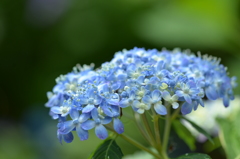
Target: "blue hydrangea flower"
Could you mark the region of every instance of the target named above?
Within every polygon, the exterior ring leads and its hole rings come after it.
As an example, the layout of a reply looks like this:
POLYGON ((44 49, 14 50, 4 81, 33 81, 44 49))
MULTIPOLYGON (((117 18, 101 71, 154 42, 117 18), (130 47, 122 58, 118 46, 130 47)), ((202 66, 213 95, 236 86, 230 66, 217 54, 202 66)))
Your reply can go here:
POLYGON ((57 134, 60 142, 63 140, 68 143, 73 140, 72 131, 76 131, 81 140, 88 140, 88 130, 95 128, 95 133, 98 138, 103 139, 107 138, 108 132, 105 126, 107 124, 120 134, 124 132, 124 126, 120 119, 121 114, 120 110, 130 106, 135 113, 142 114, 151 109, 155 110, 158 115, 167 115, 167 107, 171 107, 174 109, 180 109, 183 115, 188 114, 197 109, 199 105, 204 106, 203 99, 215 100, 221 98, 225 107, 230 106, 230 101, 234 99, 233 88, 237 86, 235 77, 230 78, 225 67, 220 64, 220 60, 214 57, 205 55, 196 55, 187 51, 182 51, 178 49, 171 51, 165 50, 159 51, 155 49, 151 50, 147 50, 140 48, 135 48, 131 50, 124 50, 116 53, 113 59, 108 62, 103 63, 100 68, 94 69, 94 65, 78 65, 74 67, 72 72, 59 76, 56 80, 56 84, 51 92, 47 92, 48 102, 44 105, 50 109, 49 115, 54 119, 59 119, 57 134))
POLYGON ((162 104, 161 98, 161 94, 159 90, 155 90, 149 95, 147 95, 142 98, 143 102, 146 103, 153 104, 154 109, 158 114, 162 115, 166 115, 167 113, 166 107, 163 105, 162 104))
POLYGON ((88 131, 87 131, 82 128, 82 124, 87 121, 90 117, 90 114, 88 113, 82 113, 80 116, 79 113, 76 109, 72 109, 70 113, 70 118, 71 116, 72 120, 69 120, 62 123, 61 124, 58 131, 63 134, 69 134, 72 130, 76 129, 76 131, 81 141, 82 140, 87 140, 88 138, 88 131))
POLYGON ((95 127, 95 133, 98 138, 102 139, 106 139, 108 137, 108 133, 106 128, 102 125, 105 124, 107 124, 111 122, 111 117, 107 117, 101 118, 101 116, 99 116, 99 114, 96 108, 94 108, 91 112, 91 113, 93 120, 89 120, 84 123, 83 122, 82 128, 85 130, 89 130, 95 127))

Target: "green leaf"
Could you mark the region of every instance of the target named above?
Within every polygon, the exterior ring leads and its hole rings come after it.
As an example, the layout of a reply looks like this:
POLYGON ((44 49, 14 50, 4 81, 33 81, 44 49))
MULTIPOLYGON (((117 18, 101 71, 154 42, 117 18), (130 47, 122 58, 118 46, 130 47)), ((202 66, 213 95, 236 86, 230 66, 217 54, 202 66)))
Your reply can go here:
POLYGON ((196 148, 195 143, 195 139, 192 135, 190 131, 178 120, 174 120, 173 123, 173 127, 175 131, 179 137, 180 138, 186 143, 191 150, 195 150, 196 148))
POLYGON ((182 116, 182 118, 191 124, 196 130, 204 135, 205 135, 205 138, 206 136, 208 140, 213 144, 214 144, 214 142, 211 136, 202 128, 195 123, 186 118, 182 116))
POLYGON ((206 154, 196 153, 190 153, 183 155, 175 159, 211 159, 211 157, 206 154))
POLYGON ((225 151, 228 159, 240 159, 240 129, 239 125, 240 117, 240 111, 235 111, 235 112, 231 114, 228 118, 218 118, 217 121, 220 127, 220 140, 225 151))
POLYGON ((90 159, 121 159, 123 156, 123 154, 120 148, 115 141, 116 140, 111 139, 107 139, 109 140, 104 141, 95 151, 89 158, 90 159))
MULTIPOLYGON (((135 31, 139 37, 146 41, 156 45, 173 46, 197 48, 217 48, 228 49, 228 47, 234 48, 231 43, 231 47, 223 40, 229 38, 235 42, 240 40, 234 36, 239 34, 234 24, 238 22, 236 8, 236 0, 228 1, 206 0, 197 1, 189 0, 185 0, 183 1, 169 1, 166 3, 157 3, 144 12, 140 12, 133 20, 132 24, 135 31)), ((233 54, 237 54, 237 52, 233 54)))

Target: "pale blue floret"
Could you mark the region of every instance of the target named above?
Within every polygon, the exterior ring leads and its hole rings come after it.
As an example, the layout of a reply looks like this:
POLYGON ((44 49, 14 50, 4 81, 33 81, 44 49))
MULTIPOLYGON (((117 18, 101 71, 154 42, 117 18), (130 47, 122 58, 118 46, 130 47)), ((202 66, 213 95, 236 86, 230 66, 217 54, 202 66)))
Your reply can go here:
POLYGON ((181 108, 181 113, 184 115, 191 113, 194 106, 194 105, 192 102, 191 104, 187 102, 184 102, 181 108))
POLYGON ((53 94, 52 92, 48 92, 47 94, 48 98, 48 102, 44 105, 47 107, 50 107, 57 106, 61 105, 64 100, 64 97, 62 93, 53 94))
POLYGON ((71 116, 72 120, 66 121, 62 123, 60 129, 59 127, 59 131, 63 134, 67 134, 69 133, 74 129, 76 129, 76 131, 81 141, 82 140, 87 140, 88 138, 88 131, 83 129, 82 126, 83 123, 87 121, 90 117, 90 114, 88 113, 84 113, 80 115, 78 111, 74 109, 72 109, 70 113, 70 118, 71 116))
POLYGON ((128 97, 126 98, 124 98, 120 101, 119 106, 123 108, 130 106, 132 106, 134 99, 135 101, 135 95, 136 97, 135 93, 136 92, 132 90, 131 92, 130 90, 128 97))
POLYGON ((51 107, 51 112, 54 112, 52 113, 57 114, 61 116, 62 117, 66 117, 69 113, 71 109, 71 107, 72 101, 70 100, 66 100, 68 101, 64 101, 62 106, 55 106, 51 107))
POLYGON ((107 124, 111 122, 112 118, 110 117, 100 118, 98 112, 96 108, 95 108, 91 111, 91 115, 93 119, 94 120, 88 120, 84 123, 82 124, 82 128, 85 130, 89 130, 95 127, 95 133, 97 137, 103 140, 107 138, 108 137, 108 133, 106 128, 102 125, 105 124, 107 124))
POLYGON ((140 114, 143 114, 145 111, 150 109, 151 107, 151 103, 144 102, 143 99, 141 102, 137 100, 134 100, 133 103, 133 109, 140 114))
POLYGON ((94 107, 95 109, 95 105, 99 105, 102 101, 102 99, 97 93, 94 89, 90 89, 86 94, 87 95, 81 96, 79 97, 80 101, 80 103, 83 105, 87 105, 82 109, 82 113, 86 113, 90 112, 94 107))
POLYGON ((70 132, 66 134, 61 133, 60 129, 64 121, 65 123, 66 119, 65 117, 60 117, 59 120, 57 134, 57 138, 58 138, 60 143, 62 144, 62 140, 63 140, 67 143, 71 143, 72 142, 74 138, 72 132, 70 132))
POLYGON ((102 108, 104 112, 106 115, 113 118, 113 127, 116 132, 120 134, 124 132, 124 128, 123 123, 119 120, 118 116, 119 118, 120 112, 120 108, 117 106, 107 106, 109 107, 102 108), (108 111, 108 113, 105 112, 107 111, 104 111, 104 109, 108 111))
POLYGON ((175 93, 172 97, 169 92, 165 90, 164 92, 163 90, 162 96, 164 99, 164 100, 168 102, 172 105, 173 109, 177 109, 179 106, 178 102, 177 104, 178 98, 178 97, 175 93))
POLYGON ((198 90, 197 90, 194 82, 192 81, 187 82, 185 85, 185 83, 181 83, 180 86, 180 90, 178 90, 176 91, 176 95, 179 97, 184 97, 185 101, 189 103, 190 105, 192 102, 192 96, 196 96, 198 92, 198 90))
POLYGON ((67 143, 71 143, 72 142, 74 138, 72 132, 70 132, 67 134, 62 134, 59 129, 57 132, 57 138, 58 138, 60 143, 62 144, 62 140, 63 140, 67 143))
POLYGON ((161 94, 159 90, 155 90, 149 95, 145 95, 142 100, 145 103, 149 103, 153 105, 154 109, 157 113, 161 115, 165 115, 167 114, 167 110, 165 106, 163 105, 162 104, 161 98, 161 94))

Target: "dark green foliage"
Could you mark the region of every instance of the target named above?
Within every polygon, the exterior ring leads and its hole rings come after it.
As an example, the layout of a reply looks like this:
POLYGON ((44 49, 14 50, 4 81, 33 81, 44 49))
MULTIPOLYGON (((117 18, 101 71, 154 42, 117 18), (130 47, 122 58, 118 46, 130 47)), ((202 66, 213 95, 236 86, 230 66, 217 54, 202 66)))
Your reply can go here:
POLYGON ((105 141, 96 149, 96 151, 88 158, 91 159, 121 159, 123 156, 123 154, 120 148, 115 141, 116 140, 110 139, 105 141))
POLYGON ((211 159, 211 157, 205 154, 197 153, 189 153, 191 154, 186 154, 181 156, 175 159, 211 159))
POLYGON ((182 124, 179 120, 175 120, 173 123, 173 127, 175 131, 179 137, 180 138, 186 143, 191 150, 195 150, 196 146, 195 145, 195 139, 192 135, 190 131, 183 125, 182 124))

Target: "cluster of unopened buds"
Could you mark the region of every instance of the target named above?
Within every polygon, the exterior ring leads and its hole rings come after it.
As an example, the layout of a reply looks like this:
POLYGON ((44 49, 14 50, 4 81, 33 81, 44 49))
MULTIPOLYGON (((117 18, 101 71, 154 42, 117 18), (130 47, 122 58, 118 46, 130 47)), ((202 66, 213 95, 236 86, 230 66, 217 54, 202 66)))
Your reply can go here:
POLYGON ((185 51, 175 50, 171 51, 163 50, 159 52, 158 50, 148 50, 137 48, 130 50, 125 50, 116 53, 113 59, 109 62, 103 63, 100 68, 94 69, 94 65, 89 66, 85 65, 81 68, 80 64, 73 68, 73 71, 65 75, 62 75, 56 79, 57 83, 52 92, 48 92, 48 101, 45 105, 50 108, 50 114, 53 119, 59 119, 58 128, 57 132, 60 142, 63 140, 68 143, 73 140, 72 131, 75 131, 81 140, 88 140, 88 130, 95 128, 95 133, 98 138, 105 139, 109 136, 105 125, 113 122, 113 127, 116 132, 120 134, 124 132, 124 126, 120 119, 122 108, 130 107, 137 113, 142 114, 150 109, 160 115, 167 115, 167 107, 171 107, 174 109, 180 109, 183 115, 188 114, 197 109, 199 105, 204 106, 203 99, 215 100, 221 97, 225 107, 229 106, 229 101, 234 99, 232 88, 236 87, 235 77, 230 78, 224 66, 220 64, 220 60, 214 57, 199 54, 197 56, 189 51, 185 51))

